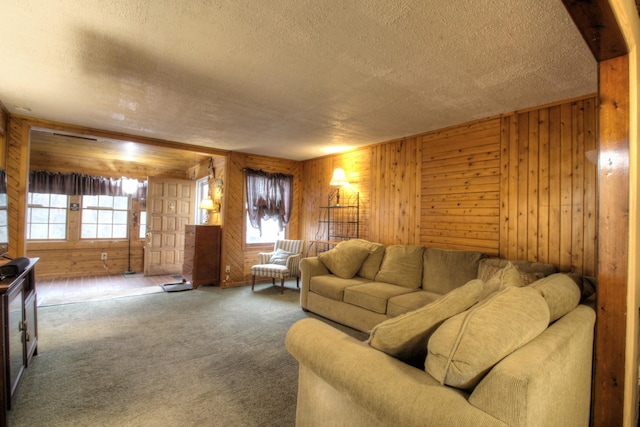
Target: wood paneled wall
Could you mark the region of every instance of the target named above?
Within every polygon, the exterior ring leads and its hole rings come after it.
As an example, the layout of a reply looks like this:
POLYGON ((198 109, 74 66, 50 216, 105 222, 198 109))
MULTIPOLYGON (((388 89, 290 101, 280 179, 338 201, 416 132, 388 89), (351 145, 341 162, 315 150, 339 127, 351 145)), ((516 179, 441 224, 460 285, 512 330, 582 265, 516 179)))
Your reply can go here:
POLYGON ((524 259, 555 264, 565 271, 572 270, 580 274, 594 276, 596 271, 597 199, 596 132, 596 98, 590 98, 507 116, 502 119, 501 167, 502 173, 501 193, 500 256, 506 258, 524 259))
POLYGON ((224 216, 223 235, 222 266, 230 266, 231 274, 225 278, 221 285, 226 286, 245 285, 251 278, 251 266, 256 264, 258 257, 258 252, 267 252, 273 250, 273 245, 245 244, 244 229, 246 217, 244 187, 244 168, 260 169, 272 173, 276 172, 294 175, 294 200, 293 213, 288 228, 288 239, 299 239, 300 195, 301 182, 300 177, 301 163, 297 161, 232 152, 229 156, 227 166, 224 195, 224 205, 223 212, 224 216))
POLYGON ((571 270, 586 275, 595 275, 597 226, 596 221, 596 165, 586 157, 596 150, 596 98, 591 96, 575 100, 478 121, 358 149, 345 153, 304 161, 302 173, 303 181, 301 235, 307 241, 314 240, 320 206, 326 199, 333 167, 344 167, 350 182, 361 194, 361 237, 386 244, 419 244, 438 248, 479 250, 493 256, 553 263, 565 271, 571 270))
POLYGON ((421 244, 431 247, 478 250, 494 256, 498 254, 499 247, 500 188, 500 119, 494 118, 426 134, 421 137, 422 151, 422 184, 420 190, 422 195, 421 224, 421 244))

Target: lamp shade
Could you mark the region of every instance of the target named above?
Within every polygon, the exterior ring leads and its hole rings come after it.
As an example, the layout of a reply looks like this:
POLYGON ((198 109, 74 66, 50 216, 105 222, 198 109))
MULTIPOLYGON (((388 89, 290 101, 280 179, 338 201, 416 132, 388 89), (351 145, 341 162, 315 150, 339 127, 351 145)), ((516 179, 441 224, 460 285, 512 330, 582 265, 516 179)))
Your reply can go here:
POLYGON ((199 205, 200 210, 201 209, 208 210, 213 210, 214 208, 213 200, 209 198, 205 198, 207 199, 202 199, 199 205))
POLYGON ((346 178, 345 171, 341 168, 337 168, 333 171, 333 175, 330 184, 332 186, 341 186, 348 185, 349 183, 346 178))

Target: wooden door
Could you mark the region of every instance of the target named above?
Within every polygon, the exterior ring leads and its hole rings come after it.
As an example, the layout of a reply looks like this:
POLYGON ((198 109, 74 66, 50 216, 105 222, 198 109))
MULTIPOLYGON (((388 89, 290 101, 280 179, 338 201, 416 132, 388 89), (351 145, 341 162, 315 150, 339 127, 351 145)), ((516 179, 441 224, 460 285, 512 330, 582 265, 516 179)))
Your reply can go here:
POLYGON ((195 208, 193 198, 195 191, 195 182, 190 180, 168 179, 148 177, 147 204, 147 225, 146 242, 144 254, 144 275, 181 275, 183 263, 185 225, 195 221, 195 208))

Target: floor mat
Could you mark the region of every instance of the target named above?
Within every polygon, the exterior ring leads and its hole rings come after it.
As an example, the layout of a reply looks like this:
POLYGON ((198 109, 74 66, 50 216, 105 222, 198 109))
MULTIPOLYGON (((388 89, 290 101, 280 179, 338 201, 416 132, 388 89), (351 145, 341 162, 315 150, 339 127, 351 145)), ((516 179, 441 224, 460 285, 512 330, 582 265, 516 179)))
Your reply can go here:
POLYGON ((176 292, 183 291, 192 290, 192 284, 189 282, 181 282, 179 283, 175 283, 165 284, 161 286, 164 291, 167 292, 176 292))

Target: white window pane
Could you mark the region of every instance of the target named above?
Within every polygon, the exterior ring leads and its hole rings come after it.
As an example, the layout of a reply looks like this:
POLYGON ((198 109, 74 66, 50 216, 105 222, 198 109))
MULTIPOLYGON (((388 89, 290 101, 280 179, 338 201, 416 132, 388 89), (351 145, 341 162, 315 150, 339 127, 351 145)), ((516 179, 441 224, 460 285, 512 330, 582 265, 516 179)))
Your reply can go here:
POLYGON ((31 222, 35 224, 47 224, 49 220, 49 209, 45 208, 31 208, 31 222))
POLYGON ((67 196, 65 195, 60 195, 54 194, 52 195, 51 196, 51 207, 64 208, 66 209, 67 205, 67 196))
POLYGON ((97 234, 97 225, 93 224, 84 224, 82 225, 81 234, 81 238, 88 238, 86 239, 96 238, 97 234))
POLYGON ((66 237, 66 224, 51 224, 49 230, 49 238, 52 239, 65 239, 66 237))
POLYGON ((51 209, 49 222, 53 224, 66 224, 66 210, 60 209, 51 209))
POLYGON ((140 212, 139 219, 139 238, 145 238, 146 236, 146 220, 147 218, 146 211, 142 212, 140 212))
POLYGON ((111 211, 98 211, 98 223, 101 224, 109 224, 112 222, 113 216, 113 212, 111 211))
POLYGON ((87 209, 83 209, 82 214, 82 223, 85 224, 90 223, 94 224, 97 223, 97 211, 95 210, 87 209))
POLYGON ((113 214, 113 223, 116 224, 126 224, 127 220, 128 212, 124 211, 114 211, 113 214))
POLYGON ((83 208, 86 207, 90 207, 90 206, 94 207, 98 206, 98 196, 82 196, 83 205, 82 203, 83 208))
POLYGON ((128 210, 128 204, 129 200, 128 197, 116 197, 114 198, 113 207, 115 209, 124 210, 128 210))
POLYGON ((113 208, 113 197, 109 196, 99 196, 98 199, 98 205, 99 207, 108 208, 113 208))
POLYGON ((0 207, 7 207, 7 194, 5 193, 0 193, 0 207))
POLYGON ((98 224, 97 234, 97 238, 111 238, 112 236, 112 225, 110 224, 100 224, 99 226, 98 224))
POLYGON ((7 224, 7 218, 8 218, 7 214, 7 210, 0 210, 0 224, 7 224))
POLYGON ((30 238, 33 239, 47 239, 48 237, 48 225, 46 224, 32 224, 31 227, 31 234, 30 238))
POLYGON ((113 228, 113 232, 112 237, 115 238, 126 238, 127 236, 127 229, 126 225, 114 225, 113 228))
POLYGON ((35 204, 45 206, 49 206, 49 199, 50 199, 48 194, 35 193, 31 193, 32 197, 31 204, 35 204))

